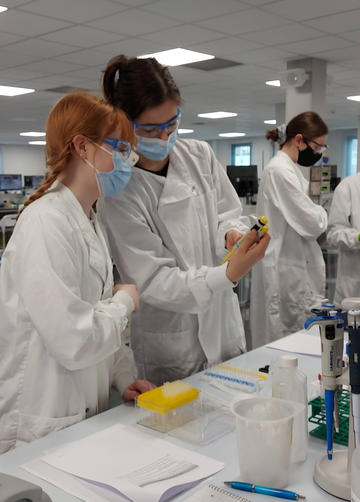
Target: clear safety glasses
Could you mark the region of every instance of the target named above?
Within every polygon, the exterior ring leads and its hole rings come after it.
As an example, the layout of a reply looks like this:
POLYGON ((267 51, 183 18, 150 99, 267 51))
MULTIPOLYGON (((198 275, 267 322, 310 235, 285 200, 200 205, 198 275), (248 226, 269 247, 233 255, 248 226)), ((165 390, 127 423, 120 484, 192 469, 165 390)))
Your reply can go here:
POLYGON ((131 147, 130 143, 124 140, 118 139, 119 138, 106 137, 102 142, 109 146, 114 150, 120 152, 124 158, 124 159, 128 159, 130 155, 131 151, 131 147))
POLYGON ((179 107, 177 110, 177 115, 173 118, 167 122, 159 124, 140 124, 133 122, 134 127, 136 134, 144 137, 155 138, 160 137, 163 131, 164 131, 169 135, 177 129, 179 125, 181 117, 181 112, 179 107))
POLYGON ((328 146, 327 144, 321 144, 313 140, 305 140, 305 137, 304 139, 305 143, 312 148, 314 152, 319 153, 323 153, 327 150, 328 146), (312 143, 317 146, 314 148, 310 145, 308 144, 310 143, 312 143))

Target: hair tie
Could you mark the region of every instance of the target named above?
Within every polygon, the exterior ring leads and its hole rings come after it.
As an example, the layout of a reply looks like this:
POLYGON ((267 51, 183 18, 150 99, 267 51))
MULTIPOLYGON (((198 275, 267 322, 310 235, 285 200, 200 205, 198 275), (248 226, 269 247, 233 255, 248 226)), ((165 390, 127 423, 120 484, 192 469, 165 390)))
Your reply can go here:
POLYGON ((286 131, 287 127, 285 123, 283 124, 282 124, 277 127, 278 137, 277 142, 281 145, 285 143, 287 138, 286 137, 286 131))

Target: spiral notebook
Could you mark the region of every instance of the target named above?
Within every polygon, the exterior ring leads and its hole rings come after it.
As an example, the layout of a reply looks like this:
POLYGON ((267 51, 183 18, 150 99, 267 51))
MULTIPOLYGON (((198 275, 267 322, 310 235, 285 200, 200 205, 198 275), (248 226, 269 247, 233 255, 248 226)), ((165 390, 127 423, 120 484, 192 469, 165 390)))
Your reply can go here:
POLYGON ((233 493, 223 488, 217 486, 213 484, 209 484, 202 487, 191 496, 184 501, 187 502, 229 502, 233 501, 242 502, 250 502, 250 500, 239 495, 233 493))

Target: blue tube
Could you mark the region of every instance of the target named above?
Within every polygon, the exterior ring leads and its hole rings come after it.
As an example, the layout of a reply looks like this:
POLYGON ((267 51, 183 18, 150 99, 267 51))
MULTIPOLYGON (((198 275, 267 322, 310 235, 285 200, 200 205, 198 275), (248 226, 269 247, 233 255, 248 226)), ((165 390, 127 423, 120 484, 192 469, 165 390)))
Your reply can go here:
POLYGON ((327 448, 328 460, 332 460, 333 450, 333 424, 334 406, 335 390, 329 390, 325 389, 325 407, 326 415, 327 437, 327 448))

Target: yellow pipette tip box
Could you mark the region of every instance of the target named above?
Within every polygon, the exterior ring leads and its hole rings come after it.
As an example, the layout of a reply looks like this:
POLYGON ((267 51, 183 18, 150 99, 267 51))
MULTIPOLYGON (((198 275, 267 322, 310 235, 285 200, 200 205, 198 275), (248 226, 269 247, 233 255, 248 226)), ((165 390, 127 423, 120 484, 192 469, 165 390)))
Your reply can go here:
POLYGON ((164 385, 151 390, 142 394, 137 397, 137 406, 144 409, 144 413, 138 423, 145 426, 161 432, 167 432, 197 418, 198 410, 195 404, 199 396, 199 391, 191 387, 187 382, 177 381, 164 383, 164 385))
POLYGON ((198 398, 199 392, 197 389, 193 388, 185 382, 179 381, 175 381, 173 382, 168 382, 161 386, 139 395, 137 399, 137 405, 142 408, 162 414, 168 413, 168 412, 186 404, 198 398))

